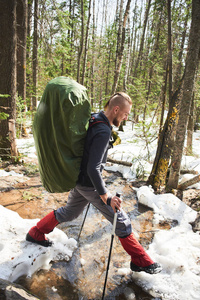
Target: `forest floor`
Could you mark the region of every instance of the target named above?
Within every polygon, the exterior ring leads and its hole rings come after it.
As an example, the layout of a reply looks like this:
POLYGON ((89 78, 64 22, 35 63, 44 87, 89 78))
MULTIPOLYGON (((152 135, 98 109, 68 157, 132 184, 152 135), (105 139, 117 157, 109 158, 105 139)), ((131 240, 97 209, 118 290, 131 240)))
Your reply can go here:
MULTIPOLYGON (((43 216, 49 210, 55 209, 63 204, 66 200, 68 193, 60 193, 48 194, 48 206, 42 204, 41 198, 44 198, 46 193, 42 185, 39 174, 38 167, 37 159, 31 158, 27 158, 20 163, 15 164, 7 163, 1 163, 0 168, 8 172, 14 171, 13 176, 0 176, 0 204, 7 208, 17 212, 22 218, 39 218, 43 216), (15 173, 21 175, 20 177, 17 175, 15 177, 15 173)), ((193 209, 200 213, 200 190, 187 188, 189 189, 182 191, 176 191, 176 196, 193 209)), ((139 187, 145 185, 145 181, 141 180, 136 181, 131 183, 133 187, 139 187)), ((109 173, 104 172, 104 176, 109 177, 109 173)))
MULTIPOLYGON (((0 179, 0 204, 7 208, 16 212, 24 219, 32 219, 41 218, 51 211, 56 209, 61 206, 64 205, 68 196, 68 193, 51 194, 45 191, 41 182, 38 167, 37 159, 29 158, 24 158, 24 162, 16 164, 1 163, 0 168, 8 172, 13 172, 13 176, 2 176, 0 179), (21 174, 20 177, 15 174, 21 174)), ((128 186, 123 179, 121 179, 120 174, 116 174, 104 172, 104 178, 106 182, 113 184, 114 180, 119 186, 124 184, 124 192, 129 200, 129 204, 128 211, 134 204, 135 206, 137 201, 133 191, 128 183, 128 186)), ((188 189, 182 192, 178 191, 176 196, 177 196, 184 202, 199 213, 200 211, 200 190, 192 189, 188 189)), ((149 233, 152 229, 152 211, 146 209, 145 214, 145 221, 141 226, 142 218, 134 224, 137 231, 144 232, 148 226, 149 233)), ((139 234, 140 243, 142 241, 143 246, 148 245, 153 235, 143 236, 140 232, 139 234)), ((145 185, 146 182, 138 180, 130 184, 136 188, 145 185)), ((65 232, 76 236, 78 229, 72 233, 69 225, 65 232)), ((25 282, 24 286, 30 290, 30 283, 25 282)), ((32 288, 33 293, 39 296, 41 292, 37 292, 32 288)), ((82 218, 81 220, 78 220, 78 228, 80 228, 82 218)), ((86 224, 86 226, 84 229, 87 234, 89 229, 86 224)), ((160 226, 169 226, 169 224, 160 224, 160 226)), ((144 297, 139 299, 154 299, 152 298, 145 298, 145 294, 144 297)), ((46 298, 40 295, 40 299, 44 299, 46 298)), ((61 229, 66 229, 61 227, 61 229)), ((122 297, 118 299, 123 299, 122 297)), ((122 265, 123 261, 121 261, 122 265)), ((83 238, 84 240, 84 233, 83 238)))

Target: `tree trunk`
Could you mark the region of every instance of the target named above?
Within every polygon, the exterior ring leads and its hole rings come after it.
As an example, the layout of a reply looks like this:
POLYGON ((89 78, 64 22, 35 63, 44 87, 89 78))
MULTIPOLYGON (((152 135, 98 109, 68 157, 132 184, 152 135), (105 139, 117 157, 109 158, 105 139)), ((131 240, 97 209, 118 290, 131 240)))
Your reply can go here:
POLYGON ((113 95, 116 91, 118 82, 121 68, 123 55, 124 49, 125 37, 125 33, 126 23, 129 13, 131 0, 128 0, 127 3, 125 12, 124 16, 123 25, 122 36, 121 40, 121 44, 119 52, 118 61, 117 67, 115 71, 114 80, 112 91, 113 95))
POLYGON ((80 82, 80 71, 81 59, 83 51, 84 43, 84 0, 81 0, 81 36, 79 49, 78 56, 77 74, 77 82, 80 82))
POLYGON ((88 47, 88 41, 89 31, 90 25, 91 9, 91 0, 89 0, 88 16, 87 26, 86 31, 85 46, 84 58, 83 63, 83 68, 82 81, 82 85, 84 85, 85 74, 86 68, 87 57, 88 47))
POLYGON ((171 35, 171 0, 167 0, 168 19, 168 74, 169 78, 168 83, 169 92, 168 90, 169 96, 169 108, 172 104, 172 52, 171 37, 172 33, 171 35))
POLYGON ((29 0, 28 3, 28 8, 27 15, 28 13, 27 20, 27 38, 26 57, 26 62, 27 66, 26 71, 26 102, 28 110, 32 109, 31 108, 31 93, 32 87, 31 89, 32 83, 31 72, 29 71, 33 68, 29 65, 31 65, 31 33, 32 15, 32 10, 33 0, 29 0))
POLYGON ((164 78, 163 85, 161 91, 161 97, 160 95, 162 107, 161 108, 160 127, 159 130, 159 135, 161 132, 163 127, 164 115, 165 108, 166 104, 166 96, 167 86, 168 70, 168 66, 166 61, 165 65, 166 65, 165 69, 164 78))
POLYGON ((142 55, 144 46, 145 34, 147 26, 147 24, 149 13, 150 8, 151 4, 151 0, 148 0, 147 8, 146 8, 144 21, 142 37, 141 38, 139 52, 137 59, 135 64, 133 77, 136 77, 137 75, 138 67, 140 62, 142 58, 142 55))
POLYGON ((123 83, 123 89, 126 93, 127 89, 127 81, 129 69, 130 61, 131 45, 130 29, 130 17, 128 17, 128 33, 127 31, 128 39, 127 49, 126 62, 125 71, 123 83))
POLYGON ((130 70, 129 68, 130 75, 134 67, 133 67, 135 63, 135 53, 136 43, 137 29, 135 24, 137 19, 137 0, 135 2, 135 4, 133 12, 133 23, 132 27, 131 42, 131 50, 130 65, 130 70))
POLYGON ((184 22, 183 28, 181 45, 178 56, 178 63, 176 65, 175 69, 175 73, 173 83, 174 89, 176 89, 178 87, 180 79, 181 79, 181 75, 182 67, 183 63, 182 60, 184 49, 185 42, 187 30, 187 25, 189 17, 189 11, 190 13, 189 4, 186 11, 185 21, 184 22))
MULTIPOLYGON (((27 29, 27 0, 21 1, 23 0, 18 0, 17 3, 17 90, 19 99, 18 100, 22 105, 21 112, 24 119, 25 119, 26 94, 26 51, 27 29)), ((24 123, 22 122, 20 131, 23 135, 27 135, 24 123)))
POLYGON ((166 185, 166 181, 169 163, 173 146, 174 144, 174 139, 176 124, 178 117, 179 108, 180 100, 180 93, 181 89, 180 88, 174 93, 172 98, 172 62, 171 39, 171 7, 170 0, 166 3, 168 4, 168 24, 168 41, 168 52, 167 67, 165 83, 163 89, 163 97, 165 94, 167 79, 167 75, 169 74, 168 79, 169 77, 169 108, 167 118, 163 127, 163 129, 160 133, 159 137, 157 150, 156 155, 151 173, 148 180, 149 184, 151 184, 155 190, 163 189, 166 185))
POLYGON ((194 93, 193 93, 191 106, 189 118, 188 122, 187 131, 187 140, 186 155, 192 155, 192 149, 193 151, 192 146, 193 137, 194 127, 194 93))
POLYGON ((182 99, 180 111, 180 115, 178 123, 177 128, 176 140, 173 153, 169 178, 168 185, 169 188, 176 188, 178 184, 180 167, 182 158, 185 137, 189 114, 191 105, 193 89, 194 85, 195 74, 198 63, 200 47, 200 0, 192 0, 192 20, 189 39, 189 44, 186 61, 184 82, 183 86, 182 99))
POLYGON ((38 76, 38 0, 34 0, 34 24, 33 43, 33 87, 32 106, 32 111, 35 111, 37 107, 37 94, 38 76))
MULTIPOLYGON (((115 65, 115 69, 117 68, 118 62, 119 53, 120 49, 121 41, 122 34, 123 20, 123 6, 124 0, 120 0, 119 15, 119 23, 117 35, 117 39, 116 52, 115 65)), ((117 19, 117 14, 116 17, 117 19)))
POLYGON ((1 24, 0 39, 0 66, 1 64, 0 73, 0 94, 5 96, 0 98, 0 113, 5 113, 10 116, 4 120, 0 120, 0 157, 3 159, 7 159, 11 157, 13 161, 18 155, 16 144, 15 126, 16 116, 16 51, 17 47, 16 26, 16 1, 12 0, 8 1, 0 0, 0 8, 1 6, 0 15, 1 24), (12 123, 12 126, 9 125, 12 123))
POLYGON ((174 106, 171 111, 168 112, 168 115, 162 130, 159 136, 158 145, 157 150, 152 169, 151 173, 148 179, 148 184, 152 185, 152 186, 155 190, 159 190, 165 187, 166 185, 166 180, 168 169, 169 162, 174 141, 174 127, 175 127, 178 116, 178 107, 174 106))
POLYGON ((95 57, 94 59, 95 55, 95 0, 93 0, 93 18, 92 35, 92 56, 91 73, 91 105, 93 108, 94 102, 94 96, 95 98, 94 93, 95 95, 94 90, 94 63, 95 57))

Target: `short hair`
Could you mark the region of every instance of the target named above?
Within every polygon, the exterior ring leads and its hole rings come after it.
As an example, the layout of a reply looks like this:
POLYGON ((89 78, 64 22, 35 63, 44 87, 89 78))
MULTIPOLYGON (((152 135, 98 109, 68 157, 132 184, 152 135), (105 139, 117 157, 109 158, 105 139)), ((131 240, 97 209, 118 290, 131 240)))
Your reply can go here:
POLYGON ((123 92, 118 92, 114 94, 113 94, 107 102, 104 107, 105 111, 109 106, 112 107, 117 105, 121 106, 124 105, 125 100, 126 101, 131 105, 132 105, 132 101, 129 95, 123 92), (122 100, 123 98, 123 102, 122 100))

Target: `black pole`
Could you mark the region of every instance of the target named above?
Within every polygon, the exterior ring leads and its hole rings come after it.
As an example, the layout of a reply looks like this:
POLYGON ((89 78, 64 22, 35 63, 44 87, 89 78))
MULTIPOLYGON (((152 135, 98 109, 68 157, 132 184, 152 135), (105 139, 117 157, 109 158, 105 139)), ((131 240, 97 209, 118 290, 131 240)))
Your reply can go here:
POLYGON ((83 222, 82 223, 82 224, 78 237, 77 241, 79 241, 80 236, 85 222, 86 218, 90 205, 90 203, 88 203, 88 204, 84 218, 83 222))
MULTIPOLYGON (((102 298, 102 300, 104 300, 105 292, 107 281, 108 273, 110 264, 112 249, 115 232, 117 219, 117 209, 114 215, 113 225, 111 237, 111 241, 108 260, 107 266, 105 279, 103 291, 102 298)), ((118 193, 115 194, 117 195, 115 196, 120 197, 120 194, 118 193)))
POLYGON ((102 297, 102 300, 104 300, 105 292, 107 281, 108 273, 110 264, 112 249, 114 237, 114 236, 112 233, 111 240, 111 241, 109 253, 108 261, 106 273, 104 285, 102 297))

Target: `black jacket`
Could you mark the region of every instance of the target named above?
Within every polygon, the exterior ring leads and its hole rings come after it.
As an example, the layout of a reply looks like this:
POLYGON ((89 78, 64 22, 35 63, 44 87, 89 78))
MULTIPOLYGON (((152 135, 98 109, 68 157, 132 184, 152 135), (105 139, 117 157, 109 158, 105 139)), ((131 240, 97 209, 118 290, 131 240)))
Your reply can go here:
POLYGON ((90 126, 88 130, 84 148, 84 151, 78 183, 84 186, 94 187, 100 195, 106 194, 107 190, 101 174, 107 159, 107 153, 111 143, 111 136, 112 128, 107 118, 102 111, 98 113, 93 114, 90 122, 90 126))

